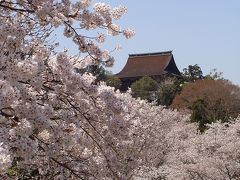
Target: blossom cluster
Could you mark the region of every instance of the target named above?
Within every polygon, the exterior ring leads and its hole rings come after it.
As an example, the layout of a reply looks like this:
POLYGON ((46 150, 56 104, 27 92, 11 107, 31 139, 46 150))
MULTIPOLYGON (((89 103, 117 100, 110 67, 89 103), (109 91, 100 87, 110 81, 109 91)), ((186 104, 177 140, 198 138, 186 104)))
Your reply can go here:
MULTIPOLYGON (((0 178, 6 178, 9 169, 25 170, 22 175, 35 170, 37 178, 43 179, 47 176, 53 178, 64 177, 65 179, 72 178, 114 177, 121 176, 120 170, 115 165, 116 159, 120 164, 120 159, 114 149, 121 144, 123 138, 126 138, 131 125, 121 112, 125 103, 118 99, 113 89, 103 85, 99 86, 94 84, 95 77, 90 74, 80 74, 75 70, 83 67, 90 63, 101 63, 107 66, 111 66, 114 60, 107 51, 99 48, 98 43, 104 42, 110 27, 115 25, 113 21, 120 18, 127 10, 123 7, 115 8, 102 4, 97 4, 91 9, 91 0, 83 0, 73 3, 67 0, 61 2, 48 0, 34 1, 0 1, 0 44, 1 48, 0 57, 0 158, 0 178), (79 48, 82 57, 71 57, 64 52, 60 53, 55 52, 54 47, 47 39, 51 36, 52 28, 65 27, 63 34, 74 42, 79 48), (101 30, 95 38, 80 33, 79 29, 91 30, 97 28, 101 30), (117 134, 120 128, 122 130, 121 134, 117 134), (127 127, 123 132, 122 127, 127 127), (80 27, 75 27, 77 23, 80 27)), ((118 34, 123 32, 120 28, 118 34)))
POLYGON ((240 176, 239 169, 239 118, 235 123, 225 124, 215 123, 205 134, 198 134, 197 125, 189 122, 189 116, 181 113, 150 104, 143 100, 132 98, 130 89, 128 93, 122 93, 102 83, 96 85, 95 77, 87 73, 81 74, 76 70, 93 63, 109 66, 113 65, 114 60, 108 52, 99 48, 98 43, 104 42, 108 33, 114 36, 122 33, 127 38, 134 36, 134 30, 121 30, 120 26, 112 22, 120 18, 126 11, 126 7, 111 8, 108 4, 98 3, 90 9, 91 0, 81 0, 73 3, 69 0, 57 1, 45 0, 19 1, 7 1, 0 1, 0 146, 0 179, 14 179, 18 178, 8 173, 10 169, 23 178, 30 174, 32 179, 158 179, 236 179, 240 176), (80 57, 69 56, 66 51, 59 53, 54 50, 55 45, 48 41, 53 27, 65 26, 63 34, 79 46, 80 57), (80 33, 79 28, 86 30, 100 29, 106 32, 99 32, 95 38, 80 33), (76 28, 77 23, 80 27, 76 28))
POLYGON ((228 123, 217 122, 212 124, 206 132, 202 133, 198 132, 195 124, 190 123, 188 118, 175 123, 174 123, 169 127, 169 131, 162 136, 165 138, 165 145, 167 149, 162 156, 158 156, 150 161, 151 162, 158 160, 161 162, 157 166, 153 165, 148 166, 145 164, 136 172, 134 178, 144 180, 157 178, 168 179, 195 179, 199 180, 218 179, 239 179, 240 175, 240 164, 238 160, 240 153, 239 149, 240 147, 239 138, 240 122, 238 118, 228 123))

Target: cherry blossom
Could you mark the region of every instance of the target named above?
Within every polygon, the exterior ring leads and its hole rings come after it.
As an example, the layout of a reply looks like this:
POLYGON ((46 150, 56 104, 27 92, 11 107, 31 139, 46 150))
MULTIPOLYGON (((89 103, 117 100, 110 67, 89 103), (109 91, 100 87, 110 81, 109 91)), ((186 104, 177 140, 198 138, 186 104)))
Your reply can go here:
POLYGON ((167 109, 162 106, 156 106, 140 99, 132 98, 130 89, 125 93, 120 92, 102 82, 96 85, 94 76, 88 73, 81 74, 76 71, 90 64, 96 64, 106 66, 113 66, 114 59, 108 51, 100 48, 100 43, 107 42, 107 36, 123 35, 127 38, 134 36, 134 31, 129 29, 122 29, 115 21, 126 13, 126 8, 122 6, 115 8, 103 3, 92 4, 91 0, 69 1, 31 0, 1 0, 0 5, 0 148, 0 179, 18 179, 9 173, 13 171, 23 179, 29 177, 36 179, 150 179, 158 178, 167 179, 237 179, 239 175, 239 118, 234 122, 227 124, 214 123, 205 133, 201 134, 197 131, 197 125, 190 122, 189 115, 167 109), (69 55, 67 51, 57 52, 56 47, 59 42, 52 42, 54 29, 60 27, 64 27, 63 36, 72 40, 79 50, 75 55, 69 55))

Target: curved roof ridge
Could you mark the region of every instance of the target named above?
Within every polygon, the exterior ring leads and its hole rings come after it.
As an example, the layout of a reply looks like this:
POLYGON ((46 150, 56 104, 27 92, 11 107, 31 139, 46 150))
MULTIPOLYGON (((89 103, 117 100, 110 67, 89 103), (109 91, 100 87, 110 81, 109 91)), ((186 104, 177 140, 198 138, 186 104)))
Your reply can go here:
POLYGON ((146 53, 132 54, 129 54, 129 57, 146 56, 150 56, 161 55, 167 55, 172 54, 172 51, 164 51, 160 52, 156 52, 146 53))

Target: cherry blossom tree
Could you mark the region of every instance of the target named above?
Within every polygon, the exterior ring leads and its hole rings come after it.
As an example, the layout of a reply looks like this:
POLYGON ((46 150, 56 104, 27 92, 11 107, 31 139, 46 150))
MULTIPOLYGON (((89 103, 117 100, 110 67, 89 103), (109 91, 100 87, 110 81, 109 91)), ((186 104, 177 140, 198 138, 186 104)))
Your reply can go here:
MULTIPOLYGON (((176 179, 183 180, 187 179, 202 180, 207 180, 211 179, 216 180, 235 179, 239 179, 240 175, 240 163, 239 159, 240 153, 239 133, 240 127, 239 117, 233 121, 226 123, 217 122, 209 125, 209 129, 202 133, 198 132, 196 124, 188 123, 189 119, 185 117, 185 122, 183 117, 183 119, 170 125, 167 132, 165 132, 162 136, 165 140, 165 151, 163 156, 158 155, 155 159, 161 159, 158 157, 162 157, 162 161, 158 166, 154 165, 145 164, 139 168, 134 177, 136 179, 146 180, 151 179, 176 179)), ((151 151, 155 153, 159 151, 151 151)), ((147 162, 155 162, 151 160, 147 162)))
POLYGON ((108 35, 114 36, 122 34, 127 38, 134 36, 134 31, 129 29, 122 29, 115 23, 126 11, 125 7, 114 8, 102 3, 91 4, 90 0, 73 1, 67 0, 57 1, 51 0, 0 0, 0 146, 0 179, 120 179, 152 179, 156 178, 165 179, 233 179, 239 177, 239 120, 228 124, 215 124, 204 133, 199 135, 196 123, 190 123, 189 115, 181 114, 147 102, 143 100, 131 98, 131 90, 125 93, 121 93, 102 83, 96 85, 94 76, 87 73, 78 73, 77 69, 83 68, 90 64, 106 66, 111 66, 114 60, 108 52, 99 48, 100 44, 104 42, 108 35), (76 56, 69 56, 66 51, 56 52, 55 48, 57 44, 52 38, 52 32, 59 27, 65 27, 63 35, 73 41, 81 52, 76 56), (95 32, 97 36, 92 36, 95 32))
POLYGON ((222 123, 218 122, 211 125, 209 129, 204 133, 200 135, 200 134, 189 136, 189 138, 183 139, 181 141, 176 147, 178 147, 178 150, 169 154, 172 158, 169 158, 171 164, 170 168, 174 173, 172 171, 171 176, 175 174, 175 178, 178 173, 180 179, 212 179, 216 180, 233 179, 239 179, 240 175, 240 166, 239 157, 240 153, 239 148, 240 148, 239 139, 240 138, 239 133, 239 118, 235 120, 237 122, 227 123, 222 123), (183 144, 180 146, 178 145, 183 144))
MULTIPOLYGON (((24 178, 29 175, 41 178, 47 177, 61 179, 74 178, 85 179, 105 177, 106 178, 120 178, 129 171, 119 167, 126 155, 117 151, 125 143, 127 148, 131 146, 123 140, 134 131, 134 118, 129 119, 136 112, 129 112, 126 100, 122 99, 120 94, 115 94, 114 90, 104 85, 98 86, 93 84, 94 78, 91 74, 80 74, 76 72, 76 68, 82 68, 89 64, 101 64, 105 66, 111 66, 114 60, 108 52, 99 48, 99 44, 105 41, 107 35, 115 36, 122 33, 127 39, 134 35, 134 31, 129 29, 123 30, 113 22, 120 18, 126 11, 125 7, 112 8, 108 5, 101 3, 97 3, 91 8, 91 0, 84 0, 73 3, 67 0, 59 1, 45 0, 41 1, 13 0, 0 0, 0 44, 1 48, 0 57, 0 138, 0 173, 3 179, 8 177, 7 170, 13 168, 24 178), (57 43, 51 41, 51 32, 60 26, 65 28, 63 34, 79 47, 80 56, 70 56, 65 52, 57 53, 54 49, 57 43), (95 32, 99 31, 95 37, 91 37, 86 34, 89 30, 95 32)), ((135 116, 137 121, 139 116, 135 116)))

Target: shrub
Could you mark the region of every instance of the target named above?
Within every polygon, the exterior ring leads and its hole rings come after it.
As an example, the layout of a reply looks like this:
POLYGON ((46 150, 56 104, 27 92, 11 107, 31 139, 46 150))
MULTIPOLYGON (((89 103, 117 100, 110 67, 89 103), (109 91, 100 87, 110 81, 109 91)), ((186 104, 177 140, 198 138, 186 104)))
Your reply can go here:
POLYGON ((120 89, 120 88, 122 84, 121 80, 117 77, 115 76, 108 76, 106 80, 106 84, 109 86, 114 87, 116 89, 120 89))
MULTIPOLYGON (((180 94, 175 97, 171 106, 171 107, 179 109, 187 108, 192 110, 194 114, 198 112, 195 111, 199 111, 199 109, 206 111, 206 116, 203 117, 206 118, 204 125, 207 122, 214 122, 220 120, 223 122, 228 121, 229 118, 236 118, 240 112, 240 100, 239 95, 240 91, 239 87, 236 86, 226 81, 222 80, 210 80, 198 80, 195 82, 185 84, 180 94)), ((193 118, 197 115, 192 114, 193 118)))
POLYGON ((157 91, 159 87, 158 83, 155 80, 148 76, 145 76, 140 79, 132 84, 131 87, 133 97, 140 97, 142 99, 148 100, 150 102, 156 100, 157 100, 157 91))

